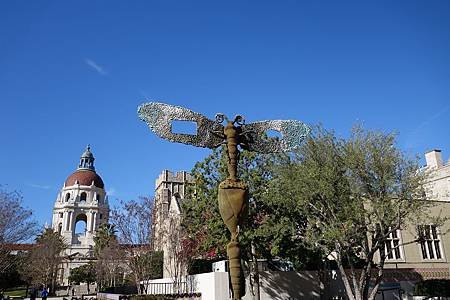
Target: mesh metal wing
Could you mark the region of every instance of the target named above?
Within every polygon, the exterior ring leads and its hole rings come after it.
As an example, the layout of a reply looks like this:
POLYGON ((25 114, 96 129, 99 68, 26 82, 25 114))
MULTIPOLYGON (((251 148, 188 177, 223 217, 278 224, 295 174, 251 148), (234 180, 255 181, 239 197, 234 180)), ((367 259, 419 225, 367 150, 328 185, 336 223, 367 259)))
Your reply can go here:
POLYGON ((146 122, 152 131, 162 138, 170 141, 193 145, 198 147, 213 148, 217 147, 223 140, 220 136, 213 134, 212 131, 223 132, 223 126, 213 121, 198 113, 192 111, 186 108, 155 102, 151 102, 140 105, 138 109, 138 114, 141 119, 146 122), (172 131, 172 120, 187 121, 191 121, 197 123, 197 134, 195 135, 190 134, 174 133, 172 131))
POLYGON ((310 133, 310 128, 302 122, 294 120, 268 120, 266 121, 260 121, 244 125, 243 130, 247 146, 249 150, 264 153, 269 153, 290 151, 298 147, 301 143, 310 133), (271 130, 281 133, 281 138, 271 137, 266 133, 271 130))

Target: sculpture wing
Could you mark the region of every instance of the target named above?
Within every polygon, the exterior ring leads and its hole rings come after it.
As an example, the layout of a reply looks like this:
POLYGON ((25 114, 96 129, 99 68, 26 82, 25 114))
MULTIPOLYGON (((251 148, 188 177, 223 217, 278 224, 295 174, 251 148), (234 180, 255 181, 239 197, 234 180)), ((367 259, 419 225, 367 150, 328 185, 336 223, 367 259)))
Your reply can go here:
POLYGON ((217 147, 223 140, 220 136, 213 134, 212 131, 223 132, 223 126, 213 121, 198 113, 192 111, 186 108, 155 102, 149 102, 139 106, 138 113, 140 119, 147 123, 151 130, 156 133, 159 137, 170 141, 193 145, 198 147, 213 148, 217 147), (197 126, 197 135, 178 133, 172 133, 172 122, 174 120, 195 122, 197 126))
POLYGON ((264 153, 269 153, 290 151, 298 147, 301 143, 310 133, 310 127, 302 122, 294 120, 270 120, 266 121, 261 121, 243 125, 243 133, 245 142, 249 150, 264 153), (268 131, 276 131, 281 134, 281 138, 268 136, 268 131))

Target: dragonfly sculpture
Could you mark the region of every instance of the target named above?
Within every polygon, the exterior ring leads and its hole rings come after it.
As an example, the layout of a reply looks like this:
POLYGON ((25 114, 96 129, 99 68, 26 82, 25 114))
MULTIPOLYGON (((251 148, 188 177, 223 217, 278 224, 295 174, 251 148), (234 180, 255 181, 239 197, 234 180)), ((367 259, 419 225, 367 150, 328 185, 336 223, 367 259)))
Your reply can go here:
POLYGON ((274 120, 262 121, 246 124, 244 119, 240 114, 229 120, 224 114, 218 113, 213 121, 200 114, 186 108, 155 102, 142 104, 138 109, 138 113, 141 119, 146 122, 152 131, 162 138, 171 141, 202 147, 214 149, 222 145, 226 145, 228 160, 228 178, 219 184, 218 200, 220 213, 231 234, 231 240, 227 247, 227 253, 229 260, 229 268, 233 295, 233 299, 240 299, 245 294, 242 268, 240 264, 240 249, 238 241, 239 228, 246 214, 248 206, 248 187, 246 183, 240 180, 237 171, 240 149, 264 153, 270 153, 290 151, 299 146, 310 132, 310 128, 302 122, 294 120, 274 120), (172 128, 173 121, 188 121, 196 123, 196 134, 173 133, 172 128), (269 131, 277 131, 282 137, 272 137, 268 135, 269 131))

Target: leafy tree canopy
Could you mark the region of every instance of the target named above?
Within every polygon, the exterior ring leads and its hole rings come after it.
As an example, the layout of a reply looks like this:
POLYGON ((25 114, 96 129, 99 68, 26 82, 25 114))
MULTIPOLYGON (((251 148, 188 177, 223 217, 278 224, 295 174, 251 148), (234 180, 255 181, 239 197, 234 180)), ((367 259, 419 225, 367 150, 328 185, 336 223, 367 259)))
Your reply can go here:
MULTIPOLYGON (((265 155, 244 150, 241 152, 238 172, 240 179, 248 183, 250 191, 250 206, 248 218, 240 233, 240 241, 245 259, 249 259, 251 246, 253 244, 257 256, 267 258, 279 257, 288 259, 296 263, 296 267, 305 267, 309 264, 317 261, 318 256, 307 250, 302 241, 296 237, 297 225, 293 220, 299 217, 294 207, 285 207, 269 190, 276 171, 281 166, 291 164, 291 158, 286 155, 273 154, 265 155)), ((183 218, 182 224, 188 232, 190 237, 198 242, 198 252, 202 257, 219 258, 226 258, 226 245, 229 241, 229 233, 221 218, 218 207, 217 196, 219 183, 227 177, 226 158, 225 149, 219 149, 214 150, 205 160, 196 164, 192 171, 195 182, 188 190, 188 195, 182 205, 183 218)))
POLYGON ((420 172, 417 160, 407 158, 395 144, 395 134, 364 130, 360 127, 355 127, 348 139, 337 138, 334 133, 318 126, 296 153, 291 164, 279 166, 269 189, 272 199, 276 199, 281 206, 291 208, 291 215, 286 211, 282 214, 296 223, 298 238, 312 249, 318 249, 325 255, 331 254, 337 263, 344 282, 349 299, 373 299, 383 275, 384 262, 387 254, 384 250, 384 246, 390 234, 399 229, 404 229, 412 219, 415 225, 427 216, 432 202, 426 200, 423 188, 426 174, 420 172), (370 292, 369 287, 373 265, 376 265, 375 287, 370 292), (349 277, 344 270, 346 263, 350 270, 349 277), (361 272, 356 272, 355 267, 361 267, 361 272))

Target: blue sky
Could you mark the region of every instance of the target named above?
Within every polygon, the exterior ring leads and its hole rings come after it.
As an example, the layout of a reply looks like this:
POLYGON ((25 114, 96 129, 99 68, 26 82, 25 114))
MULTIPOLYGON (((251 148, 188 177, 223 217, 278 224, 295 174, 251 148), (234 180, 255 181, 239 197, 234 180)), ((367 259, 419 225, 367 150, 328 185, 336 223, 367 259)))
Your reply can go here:
POLYGON ((190 108, 211 118, 219 111, 231 115, 242 113, 249 122, 266 119, 297 119, 312 124, 321 122, 341 135, 346 135, 354 123, 361 122, 368 128, 399 132, 399 147, 411 154, 420 154, 432 148, 442 149, 445 161, 449 158, 450 74, 450 1, 171 1, 1 1, 0 6, 0 130, 2 137, 0 152, 0 184, 23 193, 25 206, 33 209, 39 223, 50 222, 54 200, 66 177, 74 171, 86 144, 91 144, 96 160, 96 168, 104 180, 112 202, 153 194, 155 180, 162 169, 190 170, 194 163, 207 155, 210 150, 166 142, 156 137, 136 115, 137 106, 145 101, 156 100, 190 108))

